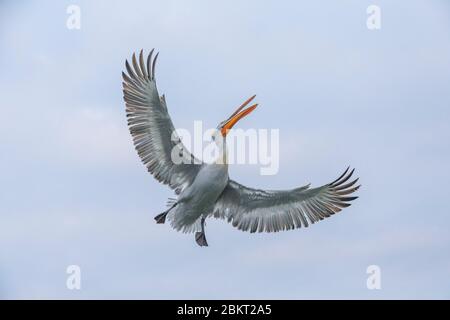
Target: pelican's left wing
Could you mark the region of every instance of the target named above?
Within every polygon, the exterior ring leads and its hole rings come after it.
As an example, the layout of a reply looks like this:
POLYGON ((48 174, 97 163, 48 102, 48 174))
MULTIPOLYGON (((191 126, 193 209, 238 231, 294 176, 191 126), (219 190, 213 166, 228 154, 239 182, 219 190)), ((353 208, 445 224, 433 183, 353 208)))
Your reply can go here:
POLYGON ((158 54, 152 59, 153 50, 152 49, 145 64, 142 50, 139 56, 139 62, 133 53, 132 66, 126 61, 127 74, 122 72, 123 80, 123 91, 129 128, 136 149, 142 161, 150 173, 159 181, 170 186, 176 193, 180 193, 185 187, 191 184, 203 163, 195 158, 184 146, 176 134, 175 129, 168 112, 164 95, 160 97, 157 90, 155 78, 155 65, 158 54))
POLYGON ((314 223, 330 216, 344 208, 350 206, 350 202, 358 197, 348 196, 361 186, 354 186, 359 179, 346 183, 352 176, 354 169, 348 173, 349 167, 338 179, 321 187, 309 189, 309 185, 290 190, 282 190, 274 191, 253 189, 242 185, 230 179, 227 186, 217 201, 212 215, 217 218, 223 218, 242 231, 259 232, 275 232, 303 227, 308 227, 309 223, 314 223))

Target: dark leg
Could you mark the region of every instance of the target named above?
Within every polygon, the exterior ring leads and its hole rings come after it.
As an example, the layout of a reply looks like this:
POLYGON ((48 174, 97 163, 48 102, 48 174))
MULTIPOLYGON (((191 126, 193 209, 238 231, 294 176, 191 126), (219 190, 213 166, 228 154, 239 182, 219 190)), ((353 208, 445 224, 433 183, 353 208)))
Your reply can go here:
POLYGON ((162 213, 157 215, 154 219, 155 219, 157 224, 164 224, 166 219, 166 217, 169 211, 174 208, 177 204, 176 201, 171 207, 162 213))
POLYGON ((199 246, 208 246, 207 240, 206 239, 204 227, 205 223, 205 219, 204 216, 201 220, 201 232, 196 232, 195 235, 195 239, 196 241, 199 246))

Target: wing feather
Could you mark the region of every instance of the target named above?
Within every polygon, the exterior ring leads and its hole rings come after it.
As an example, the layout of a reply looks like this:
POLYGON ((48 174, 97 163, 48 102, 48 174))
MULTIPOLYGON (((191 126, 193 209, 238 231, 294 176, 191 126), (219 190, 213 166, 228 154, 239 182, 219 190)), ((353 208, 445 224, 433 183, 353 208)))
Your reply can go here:
POLYGON ((177 135, 167 109, 165 97, 158 94, 155 79, 155 67, 158 53, 152 60, 154 49, 149 54, 145 63, 142 49, 137 60, 136 54, 132 54, 131 65, 127 59, 125 63, 126 73, 122 71, 123 83, 123 95, 126 106, 126 113, 129 129, 132 136, 136 151, 149 172, 159 181, 170 186, 179 194, 185 187, 191 184, 203 164, 190 153, 186 149, 177 135), (181 156, 178 162, 172 160, 172 152, 181 156))
POLYGON ((308 226, 331 216, 346 207, 350 206, 350 202, 358 198, 354 196, 348 196, 359 189, 360 185, 354 186, 359 179, 346 183, 353 175, 354 169, 349 172, 349 167, 339 178, 330 183, 320 187, 309 189, 309 185, 290 190, 271 191, 249 188, 231 180, 218 200, 211 215, 217 218, 225 219, 238 229, 251 232, 275 232, 308 226))

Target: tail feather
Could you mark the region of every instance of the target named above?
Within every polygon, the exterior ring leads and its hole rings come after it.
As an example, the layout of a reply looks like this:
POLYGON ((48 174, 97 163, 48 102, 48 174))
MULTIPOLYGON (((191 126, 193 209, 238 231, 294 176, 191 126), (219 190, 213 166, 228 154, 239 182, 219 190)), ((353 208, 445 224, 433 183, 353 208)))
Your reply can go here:
POLYGON ((176 209, 178 210, 172 210, 168 213, 167 218, 167 219, 170 223, 171 227, 178 231, 180 231, 184 233, 192 233, 201 231, 201 217, 198 218, 192 221, 188 221, 186 220, 186 216, 183 215, 183 211, 178 208, 176 209))

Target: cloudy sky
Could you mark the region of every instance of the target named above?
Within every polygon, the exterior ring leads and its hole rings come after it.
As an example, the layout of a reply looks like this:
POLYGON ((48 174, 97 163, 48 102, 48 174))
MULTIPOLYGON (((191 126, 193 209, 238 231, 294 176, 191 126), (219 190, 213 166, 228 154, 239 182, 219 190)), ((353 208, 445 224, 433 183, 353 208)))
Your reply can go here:
POLYGON ((447 0, 295 1, 140 1, 2 1, 0 5, 0 147, 0 298, 23 298, 175 298, 179 299, 226 298, 305 299, 314 298, 450 298, 450 207, 448 203, 450 148, 450 6, 447 0), (363 186, 355 203, 338 215, 306 229, 276 234, 246 234, 221 221, 207 221, 208 248, 197 247, 192 236, 175 232, 167 225, 156 225, 152 217, 163 210, 167 198, 173 193, 150 177, 136 155, 126 125, 120 75, 126 58, 141 48, 147 51, 154 47, 160 52, 157 70, 159 93, 165 93, 175 127, 192 128, 194 120, 203 120, 206 127, 213 127, 248 96, 256 93, 260 107, 238 127, 280 129, 280 170, 276 176, 260 176, 259 165, 238 165, 230 167, 231 178, 250 186, 265 188, 290 188, 310 182, 316 186, 333 180, 349 165, 354 166, 363 186), (66 289, 66 267, 75 264, 81 267, 81 290, 66 289), (381 30, 368 30, 366 8, 373 3, 381 8, 381 30), (68 30, 66 8, 73 3, 81 9, 81 30, 68 30), (366 285, 369 265, 378 265, 381 271, 381 290, 369 290, 366 285))

